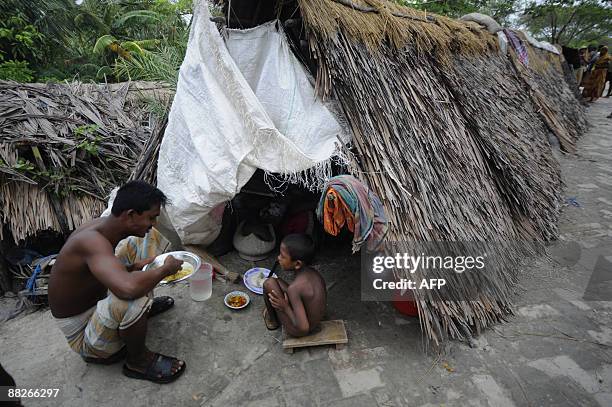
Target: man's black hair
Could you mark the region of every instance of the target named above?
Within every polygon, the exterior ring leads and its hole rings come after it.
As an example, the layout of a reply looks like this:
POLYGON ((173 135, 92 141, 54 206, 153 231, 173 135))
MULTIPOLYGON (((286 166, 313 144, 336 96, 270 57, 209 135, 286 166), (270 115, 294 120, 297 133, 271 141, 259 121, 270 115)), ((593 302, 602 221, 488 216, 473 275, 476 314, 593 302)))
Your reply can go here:
POLYGON ((290 234, 285 237, 282 242, 291 258, 292 261, 301 260, 306 265, 310 264, 314 258, 315 250, 315 246, 311 237, 305 234, 290 234))
POLYGON ((118 216, 124 212, 131 209, 140 214, 156 205, 164 206, 168 200, 164 193, 152 185, 140 180, 135 180, 127 183, 119 189, 114 200, 111 212, 113 215, 118 216))

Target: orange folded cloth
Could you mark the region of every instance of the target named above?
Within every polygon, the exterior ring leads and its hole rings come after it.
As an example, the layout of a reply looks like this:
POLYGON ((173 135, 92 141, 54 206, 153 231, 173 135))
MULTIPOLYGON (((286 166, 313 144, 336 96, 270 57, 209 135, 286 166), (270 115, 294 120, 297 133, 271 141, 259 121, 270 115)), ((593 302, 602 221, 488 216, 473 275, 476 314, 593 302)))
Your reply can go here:
POLYGON ((345 224, 349 230, 349 231, 354 232, 354 224, 355 222, 353 214, 339 194, 331 187, 327 192, 324 207, 324 228, 326 232, 336 237, 345 224))

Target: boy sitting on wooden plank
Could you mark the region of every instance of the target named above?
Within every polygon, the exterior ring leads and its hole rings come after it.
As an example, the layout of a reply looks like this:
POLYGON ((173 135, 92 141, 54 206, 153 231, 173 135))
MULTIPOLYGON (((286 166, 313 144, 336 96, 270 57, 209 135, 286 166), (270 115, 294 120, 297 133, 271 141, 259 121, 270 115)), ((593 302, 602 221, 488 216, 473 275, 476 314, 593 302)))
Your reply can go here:
POLYGON ((302 234, 293 234, 285 237, 281 243, 278 261, 283 270, 294 271, 295 275, 294 281, 290 284, 279 278, 269 278, 263 283, 265 307, 264 312, 264 320, 268 329, 273 330, 278 328, 280 323, 289 335, 296 337, 306 336, 317 328, 325 313, 326 303, 326 287, 324 279, 316 270, 309 266, 314 256, 314 243, 309 236, 302 234))

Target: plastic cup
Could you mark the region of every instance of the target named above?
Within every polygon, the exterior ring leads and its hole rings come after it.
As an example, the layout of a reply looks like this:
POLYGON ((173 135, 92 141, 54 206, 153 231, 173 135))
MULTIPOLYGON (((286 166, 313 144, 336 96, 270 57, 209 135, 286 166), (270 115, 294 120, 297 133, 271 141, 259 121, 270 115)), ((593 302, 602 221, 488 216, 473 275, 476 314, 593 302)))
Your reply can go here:
POLYGON ((202 263, 201 267, 189 278, 189 289, 191 298, 195 301, 204 301, 210 298, 212 294, 212 282, 213 268, 211 264, 207 263, 202 263))

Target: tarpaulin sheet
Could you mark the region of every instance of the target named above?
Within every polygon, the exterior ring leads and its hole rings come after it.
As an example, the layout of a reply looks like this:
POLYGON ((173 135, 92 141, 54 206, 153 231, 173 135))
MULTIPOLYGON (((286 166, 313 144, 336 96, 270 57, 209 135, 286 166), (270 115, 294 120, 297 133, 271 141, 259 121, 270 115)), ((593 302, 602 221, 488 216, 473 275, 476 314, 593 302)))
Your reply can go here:
POLYGON ((315 171, 327 168, 341 137, 341 126, 327 108, 315 98, 313 86, 305 69, 291 52, 284 34, 274 22, 244 31, 226 30, 227 46, 210 18, 207 3, 203 1, 196 5, 185 59, 180 69, 178 85, 159 155, 157 180, 159 187, 171 200, 167 213, 183 244, 208 244, 219 234, 222 210, 217 210, 235 196, 258 168, 272 173, 297 174, 308 169, 315 171))

